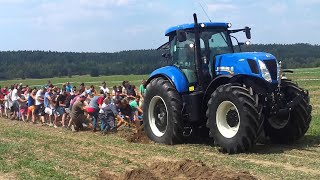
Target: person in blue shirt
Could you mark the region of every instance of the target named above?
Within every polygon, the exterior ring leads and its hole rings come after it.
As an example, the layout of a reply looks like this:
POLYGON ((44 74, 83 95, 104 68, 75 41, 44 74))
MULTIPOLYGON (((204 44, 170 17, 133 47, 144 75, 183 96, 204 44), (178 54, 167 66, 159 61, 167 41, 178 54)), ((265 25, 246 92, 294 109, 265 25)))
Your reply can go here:
MULTIPOLYGON (((54 126, 53 123, 53 113, 55 110, 55 109, 53 101, 53 92, 52 88, 49 87, 47 90, 47 91, 44 96, 44 102, 45 114, 48 114, 49 116, 49 125, 50 127, 54 126)), ((57 126, 54 127, 57 128, 57 126)))
POLYGON ((66 85, 65 90, 66 88, 66 92, 72 92, 72 88, 73 88, 71 84, 69 83, 71 82, 67 82, 66 85))

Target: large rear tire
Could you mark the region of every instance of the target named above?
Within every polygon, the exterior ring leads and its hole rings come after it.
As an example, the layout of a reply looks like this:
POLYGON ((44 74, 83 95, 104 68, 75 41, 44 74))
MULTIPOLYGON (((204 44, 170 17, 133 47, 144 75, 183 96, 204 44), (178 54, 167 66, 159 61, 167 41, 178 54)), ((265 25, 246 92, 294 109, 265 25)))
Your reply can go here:
POLYGON ((213 92, 210 99, 208 103, 208 108, 206 114, 208 119, 207 122, 207 126, 210 130, 210 137, 213 137, 215 144, 221 147, 222 152, 226 152, 230 154, 236 153, 245 152, 251 149, 255 143, 257 139, 258 135, 258 131, 260 127, 262 122, 259 116, 257 99, 254 97, 253 92, 243 87, 235 85, 230 84, 226 84, 219 87, 213 92))
POLYGON ((143 118, 144 122, 144 126, 147 136, 152 140, 159 143, 170 144, 180 143, 182 140, 182 136, 183 128, 181 120, 182 101, 180 96, 173 85, 169 81, 160 77, 155 79, 154 79, 147 85, 146 92, 144 99, 144 107, 143 111, 144 113, 143 118))
POLYGON ((287 103, 288 103, 298 96, 301 96, 297 105, 293 107, 289 113, 288 119, 286 123, 279 127, 273 123, 275 121, 270 119, 272 118, 267 119, 265 125, 265 129, 266 135, 270 137, 271 141, 274 143, 286 143, 284 144, 292 143, 304 136, 308 129, 311 121, 311 112, 312 108, 310 104, 309 96, 306 92, 290 81, 286 80, 282 82, 282 91, 285 97, 287 103))

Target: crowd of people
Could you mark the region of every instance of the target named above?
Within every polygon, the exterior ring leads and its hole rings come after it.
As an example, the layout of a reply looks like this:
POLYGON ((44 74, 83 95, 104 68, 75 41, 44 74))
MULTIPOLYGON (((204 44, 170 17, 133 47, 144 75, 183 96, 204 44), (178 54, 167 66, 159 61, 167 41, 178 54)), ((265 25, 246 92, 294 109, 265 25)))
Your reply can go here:
POLYGON ((112 87, 112 89, 109 89, 106 82, 102 82, 98 89, 93 85, 87 87, 82 82, 79 87, 73 86, 68 82, 61 87, 54 86, 49 80, 47 84, 38 88, 31 88, 27 85, 19 84, 13 84, 10 88, 6 87, 1 88, 0 95, 0 116, 3 117, 24 122, 30 122, 34 124, 39 124, 56 128, 64 128, 75 132, 86 129, 89 129, 95 132, 100 130, 103 135, 117 132, 118 128, 128 125, 134 127, 137 133, 141 130, 142 119, 143 109, 142 111, 143 99, 143 95, 145 92, 145 80, 142 80, 139 90, 128 81, 124 81, 121 85, 112 87))

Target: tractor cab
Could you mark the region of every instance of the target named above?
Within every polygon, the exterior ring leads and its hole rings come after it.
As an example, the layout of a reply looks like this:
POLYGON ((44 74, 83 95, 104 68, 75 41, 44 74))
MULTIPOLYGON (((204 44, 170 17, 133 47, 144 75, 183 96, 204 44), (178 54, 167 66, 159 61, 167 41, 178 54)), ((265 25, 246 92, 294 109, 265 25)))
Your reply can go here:
POLYGON ((199 62, 197 62, 197 52, 196 45, 195 30, 194 23, 190 24, 185 24, 169 28, 164 35, 169 36, 169 41, 166 47, 169 47, 169 54, 165 55, 165 57, 170 58, 175 66, 177 66, 185 75, 189 83, 189 86, 199 84, 199 73, 202 74, 202 78, 204 83, 208 82, 216 76, 215 69, 215 59, 217 55, 227 54, 230 53, 234 53, 234 50, 231 38, 230 33, 242 31, 246 32, 248 38, 250 38, 250 28, 237 30, 227 30, 232 25, 229 23, 210 23, 199 23, 199 42, 200 48, 198 49, 200 56, 199 62), (197 73, 197 64, 202 67, 199 67, 200 72, 197 73))

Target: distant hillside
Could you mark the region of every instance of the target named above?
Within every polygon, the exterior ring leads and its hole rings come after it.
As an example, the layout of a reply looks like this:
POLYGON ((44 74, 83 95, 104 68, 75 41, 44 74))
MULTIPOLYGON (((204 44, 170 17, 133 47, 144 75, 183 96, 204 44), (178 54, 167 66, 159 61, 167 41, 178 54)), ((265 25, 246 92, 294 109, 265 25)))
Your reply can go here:
POLYGON ((316 67, 320 67, 320 45, 313 45, 300 43, 298 44, 293 44, 289 45, 281 44, 267 44, 265 45, 261 44, 246 46, 243 49, 243 51, 251 51, 264 52, 268 52, 276 56, 278 60, 282 61, 283 63, 284 68, 297 68, 316 67))
MULTIPOLYGON (((93 76, 123 74, 121 75, 134 74, 147 74, 159 67, 166 65, 166 60, 160 56, 163 52, 155 50, 132 50, 113 53, 87 53, 65 52, 37 51, 4 51, 0 52, 0 79, 29 78, 47 78, 61 76, 67 76, 89 74, 93 76)), ((262 51, 274 54, 278 59, 282 61, 285 68, 319 67, 320 67, 320 45, 298 44, 289 45, 273 44, 259 45, 254 45, 243 47, 243 51, 262 51)))

